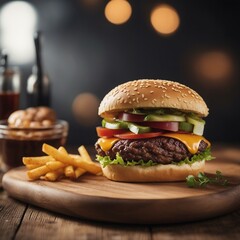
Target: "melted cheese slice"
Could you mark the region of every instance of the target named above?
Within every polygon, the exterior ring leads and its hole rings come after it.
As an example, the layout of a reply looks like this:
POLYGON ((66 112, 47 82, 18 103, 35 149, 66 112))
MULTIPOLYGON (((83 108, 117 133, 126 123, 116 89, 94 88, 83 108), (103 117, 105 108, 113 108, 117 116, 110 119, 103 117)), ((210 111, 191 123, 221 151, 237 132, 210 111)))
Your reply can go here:
MULTIPOLYGON (((181 133, 183 134, 177 133, 166 133, 161 135, 161 136, 170 137, 176 139, 180 141, 186 146, 190 153, 195 154, 197 153, 199 146, 199 145, 202 140, 207 143, 208 147, 211 145, 209 141, 207 140, 202 136, 200 136, 192 134, 187 134, 181 133)), ((110 150, 114 144, 115 143, 119 140, 121 140, 118 138, 99 138, 97 143, 100 145, 101 149, 105 152, 110 150)))
POLYGON ((99 138, 97 142, 100 146, 101 148, 104 152, 108 151, 112 148, 113 144, 119 140, 121 139, 118 138, 99 138))
POLYGON ((207 143, 208 147, 211 145, 209 141, 207 140, 202 136, 200 136, 192 134, 187 134, 181 133, 183 134, 175 133, 167 133, 162 135, 163 136, 170 137, 178 140, 182 142, 188 149, 190 153, 195 154, 197 153, 199 146, 199 145, 202 140, 207 143))

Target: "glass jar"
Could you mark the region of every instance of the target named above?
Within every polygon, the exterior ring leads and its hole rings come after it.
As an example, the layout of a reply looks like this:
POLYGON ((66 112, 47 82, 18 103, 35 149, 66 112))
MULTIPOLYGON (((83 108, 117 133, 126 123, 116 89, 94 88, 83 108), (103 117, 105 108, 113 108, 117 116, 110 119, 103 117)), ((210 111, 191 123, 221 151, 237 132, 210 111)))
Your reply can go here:
POLYGON ((23 165, 22 161, 22 157, 33 156, 41 156, 45 154, 42 151, 42 147, 43 143, 49 144, 57 148, 65 145, 68 134, 68 123, 63 120, 58 120, 55 124, 48 127, 28 128, 23 128, 9 127, 6 121, 0 121, 0 169, 5 172, 12 168, 17 167, 23 165))

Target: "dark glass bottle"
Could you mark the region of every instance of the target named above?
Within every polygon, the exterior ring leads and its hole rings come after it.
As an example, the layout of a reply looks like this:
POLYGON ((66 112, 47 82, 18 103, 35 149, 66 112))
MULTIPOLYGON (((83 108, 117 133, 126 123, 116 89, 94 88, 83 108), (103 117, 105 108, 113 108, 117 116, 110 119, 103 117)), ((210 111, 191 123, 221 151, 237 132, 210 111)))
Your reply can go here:
POLYGON ((34 40, 36 53, 36 63, 32 70, 32 74, 30 76, 27 81, 27 103, 28 107, 45 106, 50 106, 51 97, 50 86, 50 81, 48 77, 43 71, 41 56, 41 49, 40 36, 41 38, 40 32, 36 32, 34 36, 34 40))
POLYGON ((20 97, 20 81, 21 81, 20 77, 20 73, 18 69, 19 68, 8 66, 8 58, 7 54, 3 53, 0 57, 0 120, 7 119, 11 113, 19 109, 20 97))

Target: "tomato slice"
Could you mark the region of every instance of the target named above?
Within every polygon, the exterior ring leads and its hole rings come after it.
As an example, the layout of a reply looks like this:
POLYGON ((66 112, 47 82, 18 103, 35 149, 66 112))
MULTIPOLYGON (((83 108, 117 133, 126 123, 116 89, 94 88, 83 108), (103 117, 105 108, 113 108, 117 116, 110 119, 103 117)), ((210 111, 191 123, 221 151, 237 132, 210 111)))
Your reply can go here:
POLYGON ((170 131, 174 131, 174 132, 178 131, 179 127, 179 123, 177 122, 145 122, 141 123, 141 125, 148 126, 152 128, 159 129, 167 130, 170 131))
POLYGON ((118 117, 119 120, 130 122, 143 122, 146 115, 136 114, 134 114, 123 112, 119 114, 118 117))
POLYGON ((147 133, 137 134, 130 132, 125 132, 127 133, 117 134, 113 136, 120 138, 121 139, 137 139, 152 138, 157 137, 162 135, 162 132, 151 132, 147 133))
POLYGON ((102 127, 96 127, 96 129, 98 137, 111 137, 117 134, 122 134, 126 132, 128 132, 124 129, 109 129, 102 127))

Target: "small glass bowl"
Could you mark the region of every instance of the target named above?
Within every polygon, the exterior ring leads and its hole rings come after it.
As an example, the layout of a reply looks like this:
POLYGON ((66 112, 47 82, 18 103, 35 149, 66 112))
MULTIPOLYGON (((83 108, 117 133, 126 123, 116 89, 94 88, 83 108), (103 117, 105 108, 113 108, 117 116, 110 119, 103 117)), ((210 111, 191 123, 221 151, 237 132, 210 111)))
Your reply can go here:
POLYGON ((49 144, 55 147, 63 146, 66 142, 68 134, 68 123, 63 120, 58 120, 55 124, 48 127, 28 128, 23 128, 9 127, 6 121, 0 121, 0 169, 5 172, 12 168, 17 167, 23 165, 22 161, 22 157, 35 156, 41 156, 45 154, 42 151, 42 147, 43 143, 49 144))

